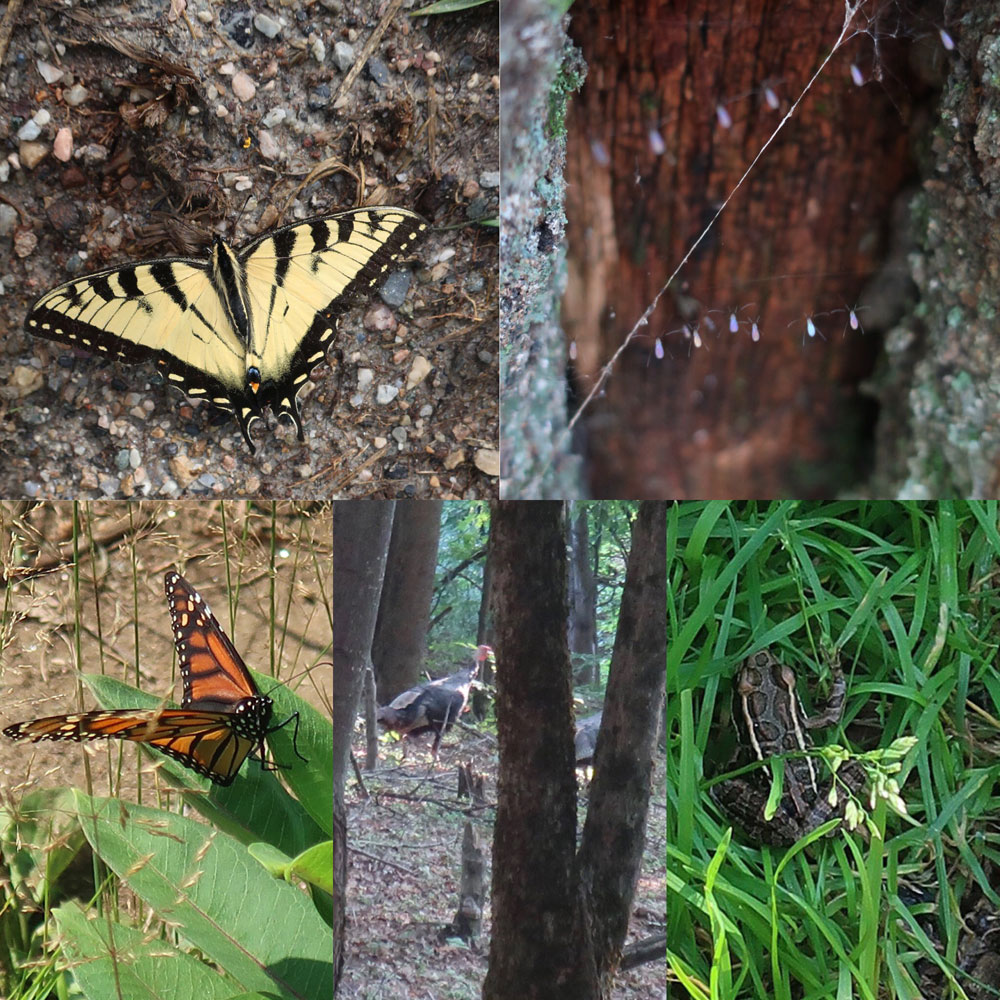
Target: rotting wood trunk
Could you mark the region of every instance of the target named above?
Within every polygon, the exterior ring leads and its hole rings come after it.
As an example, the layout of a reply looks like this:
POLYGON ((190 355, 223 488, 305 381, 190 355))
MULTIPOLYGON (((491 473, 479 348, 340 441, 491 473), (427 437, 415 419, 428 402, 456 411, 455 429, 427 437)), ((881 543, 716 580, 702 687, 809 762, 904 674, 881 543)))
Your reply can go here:
MULTIPOLYGON (((872 36, 863 32, 843 44, 653 313, 647 334, 621 357, 602 397, 591 406, 586 425, 594 497, 715 497, 831 494, 862 477, 873 416, 857 388, 871 367, 873 342, 848 329, 848 311, 883 252, 890 205, 908 170, 904 122, 910 95, 894 83, 893 40, 881 36, 877 61, 872 36), (825 340, 805 338, 806 316, 838 311, 815 320, 825 340), (851 62, 870 81, 860 88, 851 82, 851 62), (660 335, 667 356, 655 359, 652 337, 660 335), (682 331, 699 323, 700 349, 682 331), (729 332, 729 311, 736 309, 739 329, 729 332), (761 340, 751 340, 753 319, 761 340)), ((566 332, 576 343, 578 377, 583 393, 657 293, 833 46, 843 23, 844 4, 774 4, 753 0, 738 9, 718 0, 686 5, 652 0, 601 0, 572 7, 570 31, 590 67, 582 92, 571 105, 567 162, 570 271, 563 316, 566 332)))

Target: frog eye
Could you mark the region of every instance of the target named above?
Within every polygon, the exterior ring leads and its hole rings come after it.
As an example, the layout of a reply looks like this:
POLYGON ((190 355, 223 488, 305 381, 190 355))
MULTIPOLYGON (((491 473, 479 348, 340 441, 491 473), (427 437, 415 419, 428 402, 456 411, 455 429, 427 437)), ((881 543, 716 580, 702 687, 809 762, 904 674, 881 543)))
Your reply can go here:
POLYGON ((791 668, 783 664, 781 666, 781 681, 790 691, 794 689, 796 681, 796 674, 791 668))

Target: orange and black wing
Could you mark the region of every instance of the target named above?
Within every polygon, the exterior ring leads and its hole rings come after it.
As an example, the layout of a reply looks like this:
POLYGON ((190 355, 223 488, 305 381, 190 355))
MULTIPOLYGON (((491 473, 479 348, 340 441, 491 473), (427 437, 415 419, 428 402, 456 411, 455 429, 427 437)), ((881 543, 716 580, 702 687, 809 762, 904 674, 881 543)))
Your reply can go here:
POLYGON ((176 759, 186 766, 222 785, 230 785, 246 757, 261 744, 267 722, 246 725, 249 721, 243 714, 182 709, 166 709, 152 712, 133 710, 98 711, 48 717, 5 727, 3 734, 13 739, 86 741, 104 738, 115 738, 147 744, 176 759))
POLYGON ((175 572, 167 572, 164 582, 183 682, 182 706, 213 712, 232 712, 244 699, 261 697, 254 681, 239 654, 200 595, 185 579, 175 572))

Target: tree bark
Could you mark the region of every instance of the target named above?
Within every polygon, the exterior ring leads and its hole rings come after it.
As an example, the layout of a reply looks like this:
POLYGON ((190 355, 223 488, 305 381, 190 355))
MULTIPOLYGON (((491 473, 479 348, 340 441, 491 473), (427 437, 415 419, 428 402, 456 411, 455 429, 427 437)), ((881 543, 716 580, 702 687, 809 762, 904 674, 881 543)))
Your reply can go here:
POLYGON ((562 25, 565 19, 559 5, 546 0, 503 0, 501 15, 501 284, 501 398, 502 404, 501 495, 507 498, 542 499, 582 496, 581 461, 571 450, 571 436, 567 427, 566 345, 558 320, 558 304, 564 282, 561 263, 564 224, 563 207, 565 136, 565 106, 574 70, 562 25))
POLYGON ((922 144, 921 185, 909 193, 901 210, 912 231, 900 247, 901 270, 915 281, 916 304, 888 334, 884 369, 880 373, 880 388, 884 404, 880 417, 876 469, 871 495, 927 498, 996 497, 1000 494, 1000 358, 996 346, 1000 278, 997 273, 996 218, 1000 213, 995 150, 1000 139, 1000 101, 994 83, 993 54, 997 15, 994 5, 965 0, 947 7, 946 27, 954 36, 955 50, 947 51, 936 34, 926 35, 911 61, 926 82, 944 90, 926 117, 934 131, 922 144))
POLYGON ((491 538, 497 644, 497 709, 500 756, 499 797, 494 835, 492 910, 493 921, 489 967, 483 990, 483 1000, 585 1000, 589 995, 575 961, 576 946, 573 940, 576 811, 571 676, 566 633, 566 558, 562 502, 494 504, 491 538))
POLYGON ((594 575, 592 569, 587 508, 583 503, 577 503, 570 506, 570 601, 569 646, 571 652, 583 654, 589 658, 587 672, 587 683, 596 683, 598 672, 596 658, 596 596, 594 575))
POLYGON ((333 912, 335 991, 339 982, 345 954, 346 929, 347 837, 344 792, 353 728, 365 672, 371 666, 370 654, 393 517, 393 502, 371 501, 340 501, 334 505, 333 595, 334 599, 333 658, 334 663, 333 732, 334 817, 333 830, 334 877, 333 912))
MULTIPOLYGON (((859 382, 871 371, 873 340, 849 329, 848 311, 879 262, 891 203, 908 169, 904 122, 911 97, 893 81, 893 41, 860 31, 834 57, 662 299, 643 335, 622 356, 586 421, 593 496, 608 497, 830 495, 864 475, 863 447, 872 437, 872 412, 859 394, 859 382), (870 80, 862 87, 853 85, 848 68, 853 60, 870 80), (812 316, 824 339, 804 337, 807 316, 812 316), (685 337, 684 326, 699 328, 702 349, 685 337), (654 356, 654 337, 660 337, 667 356, 654 356), (885 87, 870 79, 874 72, 884 73, 885 87), (750 338, 755 319, 761 339, 750 338), (734 310, 738 330, 727 328, 734 310)), ((571 104, 567 155, 569 266, 563 325, 576 346, 578 383, 584 393, 730 192, 836 41, 844 19, 844 4, 779 5, 750 0, 734 19, 732 4, 714 0, 690 6, 661 0, 601 0, 572 7, 570 29, 590 68, 579 98, 571 104)))
POLYGON ((620 954, 641 860, 654 743, 665 680, 666 638, 666 504, 644 502, 635 521, 602 730, 598 739, 592 795, 579 860, 576 856, 576 788, 571 676, 566 631, 566 555, 562 505, 546 502, 495 504, 491 549, 494 560, 498 659, 497 674, 500 774, 493 860, 493 934, 483 1000, 606 1000, 620 954))
POLYGON ((379 704, 385 704, 401 692, 417 684, 427 653, 427 638, 439 541, 442 501, 421 501, 396 506, 384 582, 378 609, 378 620, 372 649, 379 704))
POLYGON ((579 858, 580 891, 577 918, 580 965, 593 963, 601 997, 609 997, 625 938, 643 852, 655 746, 664 694, 666 662, 666 503, 648 501, 641 504, 634 526, 609 680, 594 760, 594 774, 579 858))

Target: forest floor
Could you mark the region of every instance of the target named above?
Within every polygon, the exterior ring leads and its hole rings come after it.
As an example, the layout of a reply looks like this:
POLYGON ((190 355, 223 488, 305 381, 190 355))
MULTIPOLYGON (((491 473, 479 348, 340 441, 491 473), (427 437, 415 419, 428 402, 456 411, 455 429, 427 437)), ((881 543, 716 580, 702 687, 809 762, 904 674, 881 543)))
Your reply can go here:
MULTIPOLYGON (((463 828, 468 819, 478 826, 482 843, 491 844, 496 799, 496 746, 492 738, 463 730, 445 737, 436 766, 430 762, 429 738, 411 742, 407 760, 401 762, 402 750, 389 749, 391 763, 381 762, 376 770, 363 775, 370 799, 365 798, 356 779, 348 785, 349 868, 347 958, 339 995, 347 1000, 479 1000, 488 962, 490 927, 489 901, 484 908, 482 937, 473 948, 439 939, 439 931, 452 920, 457 910, 463 828), (467 798, 457 798, 458 764, 470 763, 475 773, 485 775, 486 808, 472 808, 467 798)), ((665 930, 666 826, 664 762, 656 760, 643 861, 632 912, 627 945, 665 930)), ((612 994, 613 1000, 665 1000, 665 964, 654 961, 620 974, 612 994)), ((585 773, 579 769, 580 790, 578 830, 582 830, 586 809, 585 773)), ((362 739, 354 747, 359 760, 365 759, 362 739)), ((487 885, 492 877, 487 857, 487 885)))

